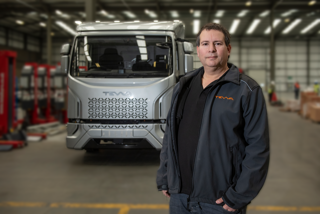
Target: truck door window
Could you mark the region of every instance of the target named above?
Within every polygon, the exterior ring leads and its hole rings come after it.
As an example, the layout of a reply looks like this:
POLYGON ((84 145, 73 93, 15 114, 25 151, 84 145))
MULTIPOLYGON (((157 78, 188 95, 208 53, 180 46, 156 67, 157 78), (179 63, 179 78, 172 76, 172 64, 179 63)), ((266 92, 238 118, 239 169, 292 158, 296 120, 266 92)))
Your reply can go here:
POLYGON ((172 41, 170 36, 146 36, 140 35, 138 36, 110 36, 106 37, 96 36, 92 36, 78 37, 75 44, 72 59, 72 65, 70 73, 72 76, 84 78, 125 78, 132 77, 136 78, 153 77, 165 77, 171 75, 173 70, 172 45, 165 48, 158 45, 164 43, 168 44, 172 41))

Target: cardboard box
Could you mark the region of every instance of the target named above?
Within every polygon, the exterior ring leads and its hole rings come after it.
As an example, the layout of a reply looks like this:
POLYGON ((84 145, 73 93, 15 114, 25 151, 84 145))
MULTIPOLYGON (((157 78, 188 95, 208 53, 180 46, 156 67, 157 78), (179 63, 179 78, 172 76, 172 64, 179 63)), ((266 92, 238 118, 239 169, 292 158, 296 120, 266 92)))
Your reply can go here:
POLYGON ((306 113, 308 106, 307 104, 310 102, 320 102, 320 97, 314 92, 301 92, 300 110, 300 114, 304 116, 306 115, 306 113))
POLYGON ((320 102, 313 102, 315 103, 310 103, 308 107, 308 116, 312 121, 316 122, 320 122, 320 102))

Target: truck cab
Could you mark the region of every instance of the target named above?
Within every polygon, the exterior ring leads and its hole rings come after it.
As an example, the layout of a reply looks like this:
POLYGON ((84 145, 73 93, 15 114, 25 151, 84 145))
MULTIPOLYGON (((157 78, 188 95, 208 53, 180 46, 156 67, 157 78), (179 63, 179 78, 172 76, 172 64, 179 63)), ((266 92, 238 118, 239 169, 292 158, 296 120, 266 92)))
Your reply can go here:
POLYGON ((68 89, 68 118, 66 144, 69 149, 85 149, 90 152, 98 149, 119 148, 154 148, 160 151, 166 126, 166 119, 170 106, 173 89, 179 78, 193 69, 192 44, 184 40, 185 26, 180 22, 133 22, 101 23, 86 23, 79 25, 72 46, 68 44, 63 45, 61 49, 61 70, 67 73, 68 89))

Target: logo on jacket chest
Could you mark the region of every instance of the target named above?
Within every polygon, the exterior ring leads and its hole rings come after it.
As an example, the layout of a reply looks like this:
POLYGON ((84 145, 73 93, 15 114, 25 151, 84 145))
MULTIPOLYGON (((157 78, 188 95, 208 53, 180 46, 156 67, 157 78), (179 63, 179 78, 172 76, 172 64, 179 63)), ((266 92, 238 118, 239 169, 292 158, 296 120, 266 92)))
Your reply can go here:
POLYGON ((231 97, 217 96, 215 97, 218 99, 233 100, 231 101, 235 100, 231 97))

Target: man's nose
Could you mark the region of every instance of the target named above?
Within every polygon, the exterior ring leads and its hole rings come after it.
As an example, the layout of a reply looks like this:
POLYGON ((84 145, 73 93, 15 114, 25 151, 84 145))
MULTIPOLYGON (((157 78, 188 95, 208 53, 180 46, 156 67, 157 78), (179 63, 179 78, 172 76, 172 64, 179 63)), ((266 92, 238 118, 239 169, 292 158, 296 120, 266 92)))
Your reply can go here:
POLYGON ((209 46, 209 51, 212 52, 216 52, 216 48, 214 43, 211 43, 209 46))

